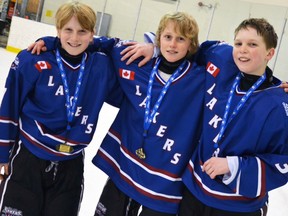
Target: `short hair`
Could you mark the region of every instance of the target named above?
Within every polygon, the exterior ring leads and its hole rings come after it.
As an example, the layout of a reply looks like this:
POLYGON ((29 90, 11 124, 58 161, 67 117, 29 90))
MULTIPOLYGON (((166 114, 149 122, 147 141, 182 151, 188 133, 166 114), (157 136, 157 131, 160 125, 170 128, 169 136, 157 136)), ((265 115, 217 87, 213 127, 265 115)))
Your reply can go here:
POLYGON ((234 34, 234 39, 238 33, 241 29, 247 29, 248 27, 252 28, 256 30, 258 35, 263 37, 264 43, 266 44, 266 48, 268 49, 272 48, 276 48, 278 39, 278 37, 273 27, 266 19, 262 18, 248 18, 250 19, 246 19, 240 23, 240 25, 235 29, 234 34))
POLYGON ((64 4, 60 6, 56 13, 55 17, 56 21, 56 28, 58 29, 62 29, 64 25, 68 23, 70 19, 74 16, 77 18, 82 28, 88 30, 92 32, 95 31, 96 19, 96 15, 93 9, 87 5, 76 1, 72 1, 64 4))
POLYGON ((160 43, 160 37, 162 33, 166 27, 168 23, 169 22, 173 22, 175 25, 175 31, 180 33, 183 37, 188 38, 190 41, 190 55, 195 54, 199 47, 199 41, 198 37, 199 29, 198 25, 195 19, 190 15, 186 13, 182 12, 175 12, 173 13, 168 13, 163 16, 160 21, 156 34, 156 42, 159 47, 160 43))

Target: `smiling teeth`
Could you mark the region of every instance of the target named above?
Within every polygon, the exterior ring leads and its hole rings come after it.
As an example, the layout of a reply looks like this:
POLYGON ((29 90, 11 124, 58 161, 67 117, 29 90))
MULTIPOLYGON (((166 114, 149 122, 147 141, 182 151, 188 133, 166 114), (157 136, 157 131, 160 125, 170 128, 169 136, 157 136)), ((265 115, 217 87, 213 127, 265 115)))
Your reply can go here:
POLYGON ((249 61, 249 59, 247 58, 242 58, 244 57, 238 59, 241 61, 249 61))
POLYGON ((81 45, 79 44, 73 44, 69 43, 69 45, 73 47, 77 47, 81 45))

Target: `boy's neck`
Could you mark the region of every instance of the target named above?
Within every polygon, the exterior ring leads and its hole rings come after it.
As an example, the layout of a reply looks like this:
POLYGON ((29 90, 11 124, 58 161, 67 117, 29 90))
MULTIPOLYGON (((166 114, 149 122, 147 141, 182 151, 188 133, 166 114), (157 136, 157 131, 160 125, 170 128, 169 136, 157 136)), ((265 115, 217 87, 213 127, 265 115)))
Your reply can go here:
POLYGON ((60 46, 59 49, 60 54, 63 59, 73 65, 77 65, 81 63, 82 57, 84 53, 85 52, 78 54, 80 55, 73 56, 75 55, 70 55, 67 51, 60 46))
MULTIPOLYGON (((260 78, 260 76, 248 74, 242 72, 242 74, 239 86, 241 90, 246 91, 251 88, 254 83, 260 78)), ((266 72, 265 70, 266 76, 266 78, 264 82, 259 86, 258 90, 262 90, 270 87, 274 85, 273 82, 273 75, 272 70, 268 67, 266 67, 266 72)))
POLYGON ((159 63, 159 67, 158 69, 163 72, 167 74, 173 74, 180 65, 185 59, 185 57, 175 62, 170 62, 165 59, 164 56, 160 56, 161 60, 160 65, 159 63))

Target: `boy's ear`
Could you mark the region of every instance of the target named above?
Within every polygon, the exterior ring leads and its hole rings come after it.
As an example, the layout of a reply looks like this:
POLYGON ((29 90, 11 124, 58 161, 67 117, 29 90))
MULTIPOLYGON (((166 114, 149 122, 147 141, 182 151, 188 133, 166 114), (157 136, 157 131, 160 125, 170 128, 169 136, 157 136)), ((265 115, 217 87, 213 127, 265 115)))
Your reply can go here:
POLYGON ((57 37, 60 38, 60 31, 61 30, 57 29, 57 37))
POLYGON ((275 48, 271 48, 268 52, 267 55, 267 59, 268 61, 274 56, 275 52, 275 48))

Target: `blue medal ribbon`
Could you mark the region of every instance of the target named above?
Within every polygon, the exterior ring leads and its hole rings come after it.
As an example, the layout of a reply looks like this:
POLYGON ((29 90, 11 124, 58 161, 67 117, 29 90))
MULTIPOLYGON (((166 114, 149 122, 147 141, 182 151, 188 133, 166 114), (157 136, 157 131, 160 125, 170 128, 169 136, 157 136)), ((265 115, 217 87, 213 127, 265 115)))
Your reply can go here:
POLYGON ((56 51, 56 58, 57 62, 60 72, 64 88, 65 95, 66 99, 66 103, 67 117, 68 124, 67 125, 67 130, 70 130, 71 128, 70 124, 72 121, 73 120, 79 95, 80 89, 82 82, 83 77, 85 68, 85 52, 83 55, 81 63, 78 77, 75 90, 74 96, 73 100, 70 101, 70 95, 68 83, 66 73, 63 66, 60 54, 58 48, 56 51))
POLYGON ((155 115, 160 106, 165 95, 168 90, 168 89, 171 84, 180 73, 185 65, 187 61, 188 60, 183 61, 182 63, 171 76, 165 84, 161 91, 157 100, 155 104, 152 109, 153 110, 150 109, 151 103, 152 93, 152 89, 155 75, 158 71, 158 67, 162 59, 158 58, 156 63, 150 75, 147 91, 146 105, 145 109, 144 120, 144 129, 143 136, 146 137, 147 135, 148 130, 155 115))
POLYGON ((219 144, 220 140, 221 140, 226 129, 228 124, 230 123, 239 112, 240 110, 247 101, 254 91, 265 81, 266 77, 266 73, 263 74, 252 86, 246 93, 238 103, 228 120, 228 115, 230 110, 232 99, 237 86, 239 85, 241 74, 239 73, 235 79, 230 91, 229 94, 228 100, 225 107, 225 110, 223 118, 221 125, 220 132, 219 132, 217 141, 214 145, 215 150, 213 154, 213 156, 217 157, 218 156, 220 151, 219 144))
MULTIPOLYGON (((180 73, 183 69, 187 61, 187 60, 183 61, 182 63, 171 76, 165 84, 161 91, 157 100, 155 104, 152 109, 153 110, 150 109, 151 105, 152 91, 155 74, 158 72, 158 67, 162 59, 158 58, 154 67, 150 75, 147 91, 146 104, 144 116, 144 129, 143 133, 144 141, 147 136, 148 131, 153 119, 155 116, 168 89, 171 84, 180 73)), ((143 149, 143 144, 142 147, 136 150, 136 155, 141 159, 145 159, 146 157, 145 153, 143 149)))

